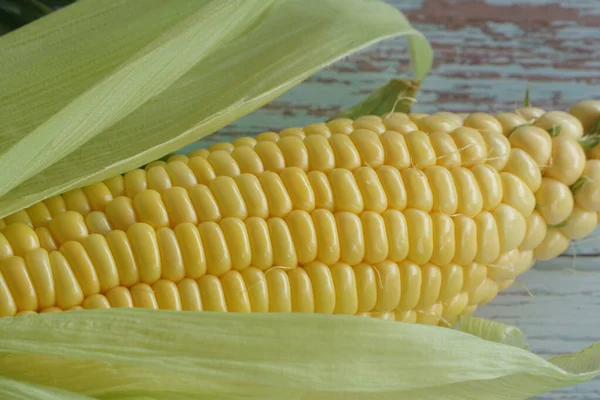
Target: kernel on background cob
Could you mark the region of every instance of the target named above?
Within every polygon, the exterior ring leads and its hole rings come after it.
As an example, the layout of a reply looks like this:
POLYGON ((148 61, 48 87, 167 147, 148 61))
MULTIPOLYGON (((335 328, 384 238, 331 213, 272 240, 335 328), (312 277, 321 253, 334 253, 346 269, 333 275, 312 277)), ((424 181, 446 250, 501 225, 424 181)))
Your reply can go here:
MULTIPOLYGON (((538 258, 553 258, 565 249, 569 240, 586 236, 596 226, 598 206, 593 190, 598 180, 594 161, 587 161, 575 137, 551 128, 552 134, 537 126, 513 126, 509 132, 500 120, 480 112, 465 116, 442 113, 432 116, 395 114, 344 119, 240 139, 159 162, 94 185, 56 196, 6 218, 0 239, 1 311, 3 315, 57 311, 73 308, 138 307, 225 311, 284 311, 362 314, 429 324, 450 323, 494 297, 538 258), (555 165, 576 166, 567 172, 555 165), (569 184, 577 188, 574 201, 569 184)), ((548 112, 538 120, 548 121, 548 112)))

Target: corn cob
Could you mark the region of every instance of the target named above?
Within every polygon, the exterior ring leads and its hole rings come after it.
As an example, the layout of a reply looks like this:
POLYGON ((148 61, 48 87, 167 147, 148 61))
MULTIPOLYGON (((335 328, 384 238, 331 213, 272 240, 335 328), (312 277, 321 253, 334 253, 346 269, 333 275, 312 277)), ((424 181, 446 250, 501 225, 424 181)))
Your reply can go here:
MULTIPOLYGON (((144 306, 155 308, 261 311, 307 311, 378 315, 386 318, 427 323, 451 322, 491 299, 538 258, 551 256, 570 239, 585 236, 597 223, 596 213, 585 209, 596 206, 585 190, 578 194, 584 207, 573 207, 573 196, 563 180, 577 181, 582 175, 542 177, 538 162, 548 162, 570 137, 545 138, 543 129, 519 126, 506 140, 507 128, 497 119, 481 113, 453 117, 441 113, 433 116, 392 114, 381 118, 367 115, 354 121, 344 119, 240 139, 150 165, 110 180, 55 197, 6 218, 0 241, 0 270, 4 275, 0 315, 87 307, 144 306), (586 223, 585 228, 571 221, 561 228, 546 227, 571 215, 586 223), (243 278, 252 273, 265 288, 253 295, 254 285, 243 278), (305 304, 319 302, 317 294, 327 292, 329 307, 305 304), (379 283, 378 290, 366 289, 364 273, 379 283), (375 306, 391 296, 390 307, 375 306), (387 290, 388 281, 396 286, 387 290)), ((583 153, 570 150, 564 158, 587 167, 583 153)))

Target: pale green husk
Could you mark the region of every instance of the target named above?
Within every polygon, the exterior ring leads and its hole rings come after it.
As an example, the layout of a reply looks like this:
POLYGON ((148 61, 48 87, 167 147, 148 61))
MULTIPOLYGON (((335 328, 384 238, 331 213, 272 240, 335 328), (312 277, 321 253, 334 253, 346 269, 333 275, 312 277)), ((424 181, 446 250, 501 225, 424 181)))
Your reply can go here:
POLYGON ((0 202, 0 217, 67 190, 104 179, 140 166, 198 140, 270 101, 326 65, 376 41, 397 36, 408 36, 415 79, 421 80, 430 68, 433 54, 426 40, 395 7, 376 0, 143 0, 81 0, 74 4, 0 38, 0 202))
MULTIPOLYGON (((298 314, 266 314, 204 313, 131 309, 77 311, 0 319, 0 373, 5 379, 0 381, 0 390, 12 399, 13 393, 27 393, 29 399, 82 399, 76 395, 102 399, 219 399, 412 400, 444 399, 469 400, 494 400, 523 399, 551 390, 589 380, 600 373, 600 344, 577 354, 559 357, 547 361, 520 347, 487 340, 457 330, 357 317, 298 314)), ((488 339, 503 339, 515 328, 492 323, 484 328, 488 339)))

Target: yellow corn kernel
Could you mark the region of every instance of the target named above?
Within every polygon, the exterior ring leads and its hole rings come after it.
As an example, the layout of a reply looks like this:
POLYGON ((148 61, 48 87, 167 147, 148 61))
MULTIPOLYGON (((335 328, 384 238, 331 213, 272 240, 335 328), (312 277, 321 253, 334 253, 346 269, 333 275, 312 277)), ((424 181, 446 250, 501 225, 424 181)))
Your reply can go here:
POLYGON ((235 148, 231 154, 231 156, 235 161, 239 168, 239 172, 242 174, 248 173, 255 174, 259 174, 263 172, 264 168, 261 160, 259 156, 253 148, 244 146, 235 148))
POLYGON ((451 135, 444 132, 435 132, 430 135, 430 140, 437 156, 437 165, 447 168, 459 166, 462 164, 461 152, 458 148, 451 135))
MULTIPOLYGON (((58 249, 58 245, 56 242, 49 229, 44 227, 40 227, 35 230, 35 232, 39 239, 40 247, 48 251, 52 251, 58 249)), ((1 236, 0 238, 0 259, 4 258, 3 255, 4 254, 2 246, 3 241, 1 236)))
POLYGON ((412 131, 404 134, 404 136, 413 165, 418 168, 424 168, 436 164, 436 154, 430 139, 426 133, 419 131, 412 131))
POLYGON ((399 310, 407 311, 415 308, 419 302, 422 290, 422 272, 418 265, 409 261, 404 261, 398 264, 401 274, 401 298, 398 307, 399 310))
POLYGON ((572 185, 582 176, 586 163, 586 156, 583 149, 577 140, 570 137, 563 136, 559 136, 552 139, 552 154, 550 164, 543 172, 544 176, 556 179, 567 185, 572 185))
POLYGON ((535 125, 547 130, 560 127, 559 135, 562 137, 567 137, 576 140, 581 138, 584 133, 584 129, 582 123, 574 116, 568 113, 561 111, 549 111, 540 116, 535 122, 535 125))
POLYGON ((440 267, 442 283, 442 285, 440 289, 439 300, 449 302, 461 292, 463 285, 463 274, 464 270, 462 266, 450 263, 440 267))
POLYGON ((491 166, 498 171, 502 171, 506 165, 510 154, 511 146, 509 140, 502 134, 498 132, 484 131, 480 133, 486 145, 487 149, 487 154, 485 159, 485 163, 491 166))
POLYGON ((550 178, 542 178, 542 184, 535 195, 537 204, 537 208, 547 224, 552 225, 559 224, 566 220, 573 210, 574 204, 573 196, 568 186, 561 182, 550 178))
POLYGON ((462 164, 464 166, 469 166, 482 163, 487 159, 488 151, 486 144, 481 135, 477 130, 465 126, 454 130, 450 134, 461 154, 462 164))
POLYGON ((117 266, 107 240, 102 236, 98 234, 93 234, 83 239, 82 244, 98 276, 101 291, 105 292, 119 285, 119 276, 117 266))
POLYGON ((169 217, 167 211, 160 193, 154 190, 149 189, 141 192, 134 197, 133 203, 140 222, 146 223, 147 224, 154 228, 165 227, 169 227, 169 217))
POLYGON ((333 199, 335 206, 335 211, 345 211, 353 213, 360 213, 364 208, 364 204, 362 196, 354 175, 348 170, 337 168, 330 172, 328 177, 330 182, 333 195, 333 199))
POLYGON ((558 229, 554 228, 549 228, 543 240, 534 250, 534 257, 538 260, 547 260, 558 256, 568 249, 569 242, 568 238, 558 229))
POLYGON ((305 313, 315 313, 315 308, 314 297, 311 280, 307 272, 302 268, 295 268, 287 272, 290 284, 292 299, 292 312, 305 313))
POLYGON ((203 310, 201 297, 199 288, 197 282, 193 279, 185 278, 177 283, 177 288, 179 292, 181 303, 181 309, 184 311, 201 311, 203 310))
POLYGON ((401 171, 402 179, 406 187, 407 199, 407 207, 422 210, 426 212, 432 211, 433 203, 433 194, 426 174, 418 168, 408 168, 401 171))
POLYGON ((100 294, 96 294, 86 298, 83 302, 82 305, 84 309, 99 309, 103 308, 106 309, 111 308, 110 304, 108 300, 104 295, 100 294))
POLYGON ((196 178, 191 168, 187 165, 189 161, 187 157, 179 155, 182 157, 185 157, 185 162, 177 159, 170 159, 168 163, 165 167, 170 178, 172 182, 173 186, 178 187, 179 186, 185 188, 190 187, 198 183, 196 178))
POLYGON ((106 214, 100 211, 93 211, 85 217, 85 221, 87 226, 90 233, 94 234, 98 234, 105 235, 113 229, 110 223, 106 214))
POLYGON ((48 227, 49 222, 52 218, 50 211, 44 202, 40 202, 33 205, 27 209, 27 213, 30 218, 32 222, 34 227, 38 228, 39 227, 48 227))
POLYGON ((49 255, 47 251, 43 249, 36 249, 29 252, 28 253, 25 258, 27 272, 31 280, 33 286, 35 290, 38 301, 38 308, 42 309, 56 305, 56 292, 49 255))
POLYGON ((118 272, 120 285, 128 287, 140 281, 140 273, 137 266, 133 251, 132 246, 126 233, 119 230, 113 230, 106 237, 110 249, 115 261, 118 272))
POLYGON ((125 230, 130 226, 138 221, 134 208, 132 198, 122 196, 121 197, 117 197, 107 204, 105 211, 108 219, 114 228, 114 229, 125 230))
MULTIPOLYGON (((282 137, 277 144, 283 156, 286 167, 296 167, 306 171, 309 169, 309 154, 303 140, 297 137, 282 137)), ((332 149, 334 144, 330 141, 332 144, 332 149)))
POLYGON ((551 154, 552 156, 552 139, 548 132, 538 127, 532 126, 524 126, 516 129, 510 134, 509 138, 512 148, 516 148, 521 149, 528 153, 535 161, 539 168, 543 168, 549 165, 551 154))
POLYGON ((412 162, 411 154, 410 152, 404 135, 395 131, 386 131, 379 137, 384 149, 384 164, 401 170, 410 166, 412 162))
POLYGON ((400 268, 395 262, 389 261, 384 261, 374 265, 378 281, 377 290, 377 301, 374 310, 378 312, 390 312, 396 309, 399 305, 402 294, 402 286, 400 268))
POLYGON ((325 123, 313 123, 315 124, 311 124, 304 127, 303 130, 306 135, 321 135, 326 137, 330 137, 331 133, 328 127, 325 123))
POLYGON ((523 241, 526 231, 526 221, 524 216, 512 207, 506 204, 501 204, 492 211, 498 227, 500 246, 500 252, 503 253, 510 251, 519 247, 523 241))
POLYGON ((370 130, 375 133, 380 134, 384 132, 386 128, 382 121, 382 117, 372 115, 363 116, 359 117, 354 121, 353 126, 354 130, 363 129, 370 130))
POLYGON ((407 193, 402 176, 398 169, 387 166, 382 166, 377 169, 378 176, 387 198, 388 209, 403 210, 407 206, 407 193))
MULTIPOLYGON (((234 177, 240 174, 240 169, 235 160, 228 151, 220 150, 215 150, 217 151, 212 151, 206 159, 211 166, 216 176, 221 176, 234 177)), ((257 148, 259 147, 257 144, 257 148)))
POLYGON ((374 309, 378 299, 378 287, 377 278, 373 266, 361 263, 353 267, 355 277, 358 296, 358 312, 368 312, 374 309))
POLYGON ((349 136, 356 147, 361 156, 362 164, 374 168, 383 165, 385 157, 385 153, 378 134, 368 130, 358 129, 349 134, 349 136))
POLYGON ((177 287, 175 283, 171 281, 167 280, 161 279, 152 284, 152 290, 154 291, 157 304, 159 309, 176 310, 182 310, 180 295, 177 287))
POLYGON ((581 186, 575 191, 574 195, 577 205, 584 209, 591 211, 600 211, 600 160, 587 160, 583 175, 585 180, 581 186))
POLYGON ((266 195, 261 186, 259 179, 253 175, 244 173, 236 177, 235 180, 246 205, 248 212, 248 216, 253 217, 257 217, 265 219, 269 217, 269 206, 266 195))
POLYGON ((430 260, 433 253, 433 245, 432 234, 433 226, 431 216, 425 211, 414 209, 407 209, 404 212, 408 229, 408 240, 409 244, 408 259, 416 263, 421 265, 426 263, 430 260))
POLYGON ((389 252, 389 245, 386 233, 386 227, 384 218, 378 213, 371 211, 365 211, 360 216, 365 238, 365 248, 364 261, 368 263, 377 263, 385 260, 389 252))
POLYGON ((21 210, 13 214, 6 216, 4 220, 7 225, 10 225, 16 223, 21 223, 33 228, 34 226, 29 214, 26 210, 21 210))
POLYGON ((150 225, 143 223, 137 223, 128 228, 127 235, 135 260, 135 262, 138 267, 141 282, 151 284, 161 278, 161 267, 160 254, 155 230, 150 225))
POLYGON ((445 214, 452 214, 456 213, 458 206, 458 195, 452 174, 448 169, 438 166, 432 166, 425 169, 424 171, 430 186, 432 194, 432 210, 435 212, 439 212, 445 214))
MULTIPOLYGON (((316 205, 314 193, 307 175, 302 169, 295 167, 288 167, 280 175, 282 181, 291 200, 294 210, 303 210, 309 212, 313 211, 316 205)), ((249 207, 251 215, 252 215, 252 207, 249 207)), ((249 203, 247 199, 245 203, 249 203)))
POLYGON ((509 112, 501 112, 494 115, 494 117, 500 124, 502 128, 502 132, 504 136, 508 136, 516 127, 526 124, 527 120, 521 115, 517 113, 509 112))
POLYGON ((498 229, 495 218, 491 212, 483 211, 474 218, 476 235, 477 235, 477 252, 475 258, 476 261, 484 264, 493 262, 500 254, 500 245, 498 229))
POLYGON ((594 232, 598 224, 598 216, 596 212, 592 211, 588 211, 576 206, 568 218, 566 225, 560 228, 560 229, 567 238, 571 240, 577 240, 582 239, 594 232))
POLYGON ((291 268, 296 267, 298 263, 298 258, 291 233, 288 226, 284 220, 280 218, 275 217, 269 219, 267 223, 273 246, 273 262, 275 266, 291 268))
POLYGON ((84 295, 76 277, 63 254, 58 251, 52 251, 49 256, 52 269, 53 279, 55 284, 56 298, 56 305, 62 310, 68 309, 82 303, 84 299, 84 295))
POLYGON ((65 202, 67 210, 74 211, 85 216, 87 213, 91 212, 92 209, 87 197, 82 189, 74 189, 64 193, 62 196, 65 202))
POLYGON ((467 168, 457 167, 450 170, 454 180, 458 197, 458 203, 457 212, 465 215, 469 217, 473 217, 479 213, 483 208, 483 199, 473 172, 467 168))
MULTIPOLYGON (((308 153, 309 169, 324 172, 328 172, 335 168, 335 156, 327 138, 321 135, 309 135, 304 140, 304 144, 308 153)), ((377 135, 369 131, 365 131, 375 135, 377 135)))
POLYGON ((332 265, 337 262, 341 256, 340 237, 338 231, 335 217, 330 211, 322 209, 316 209, 311 215, 315 229, 317 244, 317 260, 327 265, 332 265))
POLYGON ((532 250, 539 246, 546 234, 547 230, 547 224, 543 217, 538 211, 534 211, 527 217, 526 224, 526 233, 520 248, 522 251, 532 250))
POLYGON ((540 168, 529 154, 523 150, 519 149, 511 149, 509 158, 503 172, 511 172, 525 182, 534 193, 538 190, 541 184, 542 176, 540 168))
POLYGON ((250 242, 252 255, 251 264, 260 269, 265 270, 273 265, 273 248, 267 222, 263 219, 255 217, 250 217, 245 222, 250 242))
POLYGON ((474 220, 463 215, 457 215, 453 217, 455 242, 455 252, 453 262, 459 264, 464 265, 473 261, 477 254, 478 249, 477 247, 478 243, 477 238, 477 227, 474 220))
POLYGON ((355 214, 347 212, 339 212, 335 214, 335 218, 338 228, 340 243, 340 260, 345 263, 352 265, 355 265, 363 261, 365 253, 365 242, 363 228, 360 218, 355 214))
POLYGON ((247 290, 242 275, 237 271, 230 271, 221 277, 221 281, 223 288, 225 298, 227 305, 228 311, 233 312, 243 312, 247 313, 251 312, 251 305, 247 290))
POLYGON ((230 270, 232 266, 231 257, 224 234, 219 224, 212 222, 204 222, 197 227, 199 231, 206 256, 207 273, 214 275, 220 276, 230 270))
POLYGON ((449 263, 455 256, 456 243, 455 236, 455 228, 453 218, 448 215, 437 213, 431 213, 432 222, 433 242, 433 252, 431 258, 431 262, 437 265, 444 265, 449 263))
MULTIPOLYGON (((234 218, 225 218, 220 222, 220 226, 230 251, 232 269, 237 270, 242 270, 250 265, 251 261, 251 249, 250 240, 244 223, 242 220, 234 218)), ((176 281, 179 279, 171 279, 176 281)))
POLYGON ((198 281, 202 304, 205 311, 213 311, 224 312, 228 311, 225 297, 221 281, 216 277, 212 275, 206 275, 201 278, 198 281))
POLYGON ((132 297, 130 291, 126 288, 122 286, 118 286, 110 290, 106 293, 106 297, 108 300, 111 308, 131 308, 134 306, 132 297))
MULTIPOLYGON (((252 312, 268 312, 269 308, 269 298, 268 287, 264 273, 260 270, 254 267, 250 267, 241 271, 251 304, 252 312)), ((293 284, 294 280, 290 276, 290 283, 293 284)), ((303 299, 303 301, 308 301, 307 299, 303 299)))
POLYGON ((502 172, 500 175, 502 181, 503 193, 503 203, 510 205, 526 217, 530 215, 533 211, 536 205, 536 199, 534 195, 526 184, 514 174, 506 172, 502 172))
MULTIPOLYGON (((300 210, 295 210, 290 213, 286 219, 293 241, 299 263, 303 265, 313 261, 317 258, 318 243, 316 231, 311 216, 308 212, 300 210)), ((238 244, 235 248, 241 248, 238 244)))
MULTIPOLYGON (((398 262, 403 260, 408 256, 410 247, 409 230, 407 219, 403 213, 397 210, 389 209, 382 214, 385 224, 389 248, 388 253, 388 257, 390 260, 398 262)), ((413 229, 413 233, 416 232, 418 233, 418 229, 413 229)), ((413 216, 412 220, 419 220, 413 216)))
POLYGON ((597 121, 600 117, 600 101, 596 100, 585 100, 575 104, 569 109, 569 113, 577 118, 581 122, 584 132, 590 132, 592 128, 597 121))
POLYGON ((196 214, 190 197, 187 191, 182 187, 173 187, 165 191, 163 198, 171 226, 176 226, 182 223, 187 222, 195 224, 198 224, 198 219, 196 214))
POLYGON ((30 310, 35 311, 38 307, 38 301, 36 292, 31 278, 27 271, 27 267, 25 261, 22 257, 14 256, 0 261, 0 272, 3 276, 9 291, 11 293, 18 310, 30 310))
MULTIPOLYGON (((330 131, 334 134, 338 133, 341 134, 349 134, 353 129, 353 120, 346 118, 339 118, 327 122, 326 124, 330 131)), ((287 128, 290 129, 292 128, 287 128)))
POLYGON ((158 303, 154 292, 151 286, 145 283, 139 283, 131 286, 131 295, 133 302, 135 308, 141 308, 158 309, 158 303))
POLYGON ((344 314, 353 315, 357 313, 358 309, 358 298, 357 285, 353 269, 349 265, 342 263, 338 263, 331 266, 331 273, 335 289, 336 299, 336 305, 334 311, 335 314, 344 314))
POLYGON ((470 168, 474 176, 482 198, 482 209, 488 211, 493 209, 501 203, 504 195, 500 174, 495 169, 488 165, 480 164, 470 168))
POLYGON ((163 279, 177 282, 185 277, 185 270, 182 253, 181 253, 176 235, 174 231, 168 228, 163 228, 156 229, 156 237, 162 266, 161 277, 163 279))
POLYGON ((265 274, 269 293, 269 312, 292 312, 292 300, 290 283, 288 276, 284 270, 273 268, 265 274))
POLYGON ((19 222, 7 226, 2 233, 10 245, 13 254, 17 256, 25 256, 30 251, 40 247, 40 242, 34 230, 29 226, 23 223, 19 222))
POLYGON ((543 109, 534 107, 524 107, 517 109, 516 112, 523 117, 528 121, 534 120, 539 118, 546 112, 543 109))
POLYGON ((231 217, 245 219, 248 215, 245 203, 238 187, 233 178, 226 176, 218 176, 209 183, 209 188, 216 201, 222 217, 231 217))
POLYGON ((89 296, 100 292, 101 288, 99 279, 97 273, 91 260, 85 249, 81 243, 72 241, 65 243, 61 246, 60 251, 64 256, 72 270, 85 296, 89 296))
POLYGON ((465 119, 463 123, 465 127, 470 127, 482 132, 491 132, 502 133, 503 129, 502 124, 493 116, 485 113, 477 112, 468 115, 465 119))
POLYGON ((312 283, 314 296, 315 312, 318 313, 332 314, 334 312, 336 299, 334 282, 330 269, 324 264, 320 262, 312 262, 303 267, 308 274, 312 283))
POLYGON ((196 178, 198 183, 206 185, 215 178, 216 174, 211 165, 207 160, 206 157, 199 156, 195 156, 193 151, 189 159, 188 165, 194 174, 196 178))
POLYGON ((450 132, 459 127, 460 126, 457 122, 452 119, 448 118, 444 116, 436 115, 431 115, 429 116, 424 116, 416 121, 417 126, 421 131, 429 133, 440 132, 450 132))
MULTIPOLYGON (((284 218, 293 208, 292 201, 288 193, 282 180, 278 174, 270 171, 266 171, 260 175, 259 180, 266 197, 269 208, 269 212, 270 216, 284 218)), ((243 219, 245 217, 238 217, 243 219)))

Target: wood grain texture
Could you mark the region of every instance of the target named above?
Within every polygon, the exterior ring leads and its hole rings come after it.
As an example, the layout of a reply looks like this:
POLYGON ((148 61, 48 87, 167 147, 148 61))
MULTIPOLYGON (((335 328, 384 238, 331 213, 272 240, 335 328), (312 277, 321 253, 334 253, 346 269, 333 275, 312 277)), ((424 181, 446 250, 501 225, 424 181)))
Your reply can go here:
MULTIPOLYGON (((435 50, 435 64, 424 84, 415 110, 421 112, 444 110, 462 112, 511 110, 523 98, 525 86, 530 83, 533 105, 548 109, 567 109, 570 104, 586 98, 600 98, 600 0, 394 0, 390 1, 404 12, 418 29, 427 36, 435 50)), ((600 339, 600 230, 593 237, 573 244, 564 256, 551 262, 540 262, 515 285, 476 314, 518 326, 528 335, 532 351, 545 357, 579 350, 600 339), (535 298, 528 295, 523 284, 533 293, 535 298)), ((230 141, 233 137, 253 135, 265 131, 322 121, 342 109, 358 102, 368 93, 393 77, 408 76, 410 72, 404 40, 399 39, 378 44, 339 62, 309 79, 280 98, 213 135, 186 149, 204 147, 216 141, 230 141)), ((600 399, 600 379, 592 382, 541 396, 537 400, 585 400, 600 399)))

